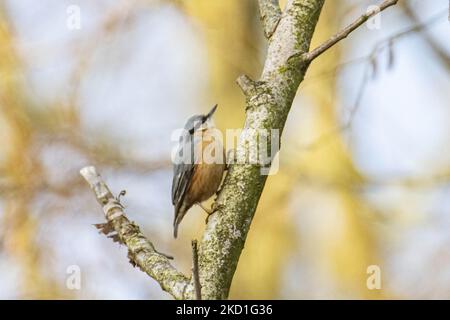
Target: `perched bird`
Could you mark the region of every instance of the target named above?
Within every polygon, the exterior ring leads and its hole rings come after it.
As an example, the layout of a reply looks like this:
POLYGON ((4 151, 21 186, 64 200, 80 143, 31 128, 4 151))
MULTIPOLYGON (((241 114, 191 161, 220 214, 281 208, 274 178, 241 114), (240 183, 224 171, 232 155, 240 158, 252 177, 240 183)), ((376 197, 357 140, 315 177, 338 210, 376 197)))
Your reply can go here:
POLYGON ((173 224, 174 230, 174 237, 177 238, 178 226, 188 210, 195 204, 199 205, 210 215, 212 212, 204 208, 201 203, 209 198, 216 193, 221 183, 223 174, 226 167, 225 154, 222 141, 217 138, 217 134, 214 134, 215 127, 212 121, 212 116, 217 108, 217 104, 205 115, 195 115, 189 118, 185 125, 183 134, 180 138, 180 143, 178 149, 178 154, 182 151, 190 154, 184 155, 183 161, 174 164, 174 168, 172 188, 172 202, 175 208, 174 211, 175 215, 173 224), (204 151, 212 143, 214 143, 213 147, 212 156, 215 157, 215 152, 220 152, 219 157, 214 158, 220 160, 215 162, 205 161, 204 151))

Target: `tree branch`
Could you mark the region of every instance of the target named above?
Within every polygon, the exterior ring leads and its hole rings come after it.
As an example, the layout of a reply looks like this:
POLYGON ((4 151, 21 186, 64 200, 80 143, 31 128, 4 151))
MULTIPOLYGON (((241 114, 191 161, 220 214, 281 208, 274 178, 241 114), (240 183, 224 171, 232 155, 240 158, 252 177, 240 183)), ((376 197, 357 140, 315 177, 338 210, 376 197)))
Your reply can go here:
POLYGON ((389 7, 397 4, 398 0, 386 0, 377 7, 371 10, 362 15, 352 23, 313 50, 303 55, 303 60, 310 62, 319 56, 339 42, 344 39, 352 32, 358 28, 368 20, 389 7))
POLYGON ((195 296, 196 300, 202 300, 201 291, 201 287, 199 275, 198 258, 198 247, 197 240, 192 240, 191 244, 192 248, 193 265, 192 270, 192 277, 194 285, 195 292, 195 296))
MULTIPOLYGON (((310 44, 323 4, 325 0, 289 0, 285 10, 269 42, 267 56, 262 74, 258 81, 253 81, 245 76, 239 78, 238 82, 246 96, 246 117, 244 132, 263 130, 266 132, 272 130, 279 130, 281 135, 291 106, 299 85, 303 79, 309 64, 300 59, 288 59, 299 50, 303 53, 308 52, 310 44)), ((229 170, 215 204, 217 212, 210 217, 200 245, 199 254, 199 270, 203 299, 227 299, 232 280, 254 215, 267 177, 261 173, 261 165, 240 161, 230 165, 229 170)), ((253 137, 249 134, 242 134, 238 142, 237 150, 243 150, 242 154, 250 154, 253 137)), ((267 1, 260 1, 260 4, 267 4, 267 1)), ((270 142, 267 150, 271 153, 270 142)))
POLYGON ((98 225, 97 226, 100 230, 114 240, 124 244, 128 247, 128 256, 132 265, 137 266, 160 284, 161 288, 169 293, 176 299, 184 299, 192 290, 189 279, 184 275, 175 269, 170 263, 168 256, 156 251, 153 245, 140 231, 138 226, 128 220, 118 199, 115 198, 101 177, 96 171, 95 167, 89 166, 80 170, 80 173, 90 186, 103 210, 107 223, 98 225))
MULTIPOLYGON (((375 13, 369 13, 362 17, 363 22, 356 22, 320 47, 312 51, 307 59, 312 37, 325 0, 288 0, 284 13, 269 10, 277 1, 260 1, 260 4, 265 28, 270 38, 265 65, 259 80, 254 81, 245 76, 239 78, 238 82, 246 96, 246 118, 243 133, 240 137, 237 145, 238 155, 237 163, 230 164, 223 185, 214 205, 217 212, 209 219, 198 250, 198 269, 198 282, 193 276, 190 280, 172 267, 167 258, 156 251, 153 246, 139 231, 138 227, 126 219, 122 208, 92 167, 83 169, 81 173, 90 184, 103 208, 108 222, 117 233, 118 238, 128 246, 131 259, 148 274, 160 283, 163 289, 169 292, 176 298, 194 298, 194 287, 201 288, 202 299, 227 299, 236 268, 254 215, 267 178, 261 171, 262 163, 252 163, 239 159, 239 154, 248 155, 253 153, 254 136, 246 132, 254 132, 278 130, 280 138, 296 93, 312 60, 345 37, 375 13), (276 25, 274 16, 282 15, 276 25)), ((393 5, 398 1, 384 1, 384 6, 393 5)), ((268 141, 267 150, 272 156, 271 141, 268 141)))
POLYGON ((270 39, 276 29, 281 18, 282 13, 279 4, 279 0, 258 0, 259 4, 260 12, 260 16, 263 23, 264 28, 264 32, 267 39, 270 39))
POLYGON ((257 86, 256 82, 246 75, 240 75, 236 81, 239 86, 244 94, 247 98, 252 96, 252 95, 255 91, 257 87, 257 86))

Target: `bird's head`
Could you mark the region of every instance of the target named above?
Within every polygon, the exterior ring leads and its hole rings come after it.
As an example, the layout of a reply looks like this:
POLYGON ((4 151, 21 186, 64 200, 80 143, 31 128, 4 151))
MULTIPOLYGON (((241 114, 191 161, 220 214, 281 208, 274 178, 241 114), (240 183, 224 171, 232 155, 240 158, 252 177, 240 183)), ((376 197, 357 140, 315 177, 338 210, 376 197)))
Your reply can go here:
POLYGON ((197 131, 202 130, 206 130, 206 129, 214 127, 213 120, 212 122, 212 117, 216 110, 218 105, 216 104, 207 114, 201 115, 195 115, 189 118, 186 123, 184 129, 186 130, 192 135, 197 131))

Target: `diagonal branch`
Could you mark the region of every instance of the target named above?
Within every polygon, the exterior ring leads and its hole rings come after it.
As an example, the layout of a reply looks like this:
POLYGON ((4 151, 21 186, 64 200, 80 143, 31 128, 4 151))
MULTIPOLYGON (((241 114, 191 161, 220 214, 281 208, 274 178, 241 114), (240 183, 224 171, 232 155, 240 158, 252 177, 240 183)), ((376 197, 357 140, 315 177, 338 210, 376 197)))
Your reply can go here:
MULTIPOLYGON (((300 49, 302 54, 308 52, 311 40, 325 0, 288 0, 285 10, 270 39, 264 68, 258 80, 254 81, 244 75, 237 80, 246 97, 246 118, 243 131, 236 146, 237 158, 230 166, 215 204, 217 211, 208 221, 199 249, 199 273, 203 299, 227 299, 232 281, 247 235, 267 178, 261 169, 266 163, 255 163, 241 159, 253 153, 255 137, 252 133, 282 132, 291 106, 299 85, 305 75, 309 64, 300 59, 288 59, 300 49)), ((272 146, 269 142, 266 150, 273 156, 277 150, 271 150, 272 146)), ((260 1, 260 5, 268 5, 269 1, 260 1)))
POLYGON ((160 284, 161 288, 169 293, 176 299, 182 299, 186 297, 186 294, 192 291, 189 279, 170 264, 169 257, 157 251, 152 244, 140 231, 138 226, 132 222, 128 220, 118 199, 115 198, 101 177, 96 171, 95 167, 89 166, 80 170, 80 173, 90 186, 94 193, 104 212, 107 223, 96 226, 110 237, 126 245, 129 251, 128 256, 132 264, 137 266, 160 284))
POLYGON ((319 56, 339 42, 344 39, 352 32, 358 28, 367 21, 374 16, 386 9, 392 6, 397 4, 398 0, 385 0, 379 5, 373 9, 368 11, 353 22, 313 50, 303 55, 304 61, 310 62, 319 56))
POLYGON ((266 38, 270 39, 277 27, 281 18, 282 13, 279 4, 279 0, 259 0, 260 16, 263 23, 264 31, 266 38))

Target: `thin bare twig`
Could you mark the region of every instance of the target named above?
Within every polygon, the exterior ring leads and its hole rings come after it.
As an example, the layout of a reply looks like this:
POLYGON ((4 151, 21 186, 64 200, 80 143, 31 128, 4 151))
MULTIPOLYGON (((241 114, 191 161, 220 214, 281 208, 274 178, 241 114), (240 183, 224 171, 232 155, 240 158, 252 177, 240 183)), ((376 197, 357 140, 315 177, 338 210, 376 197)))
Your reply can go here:
POLYGON ((412 34, 415 32, 424 32, 432 26, 447 14, 447 9, 446 9, 434 15, 422 23, 411 26, 387 38, 376 43, 374 47, 371 52, 367 55, 358 57, 344 62, 330 69, 320 73, 308 76, 302 83, 302 87, 304 87, 310 83, 313 80, 317 79, 323 76, 331 76, 335 75, 338 71, 344 68, 352 65, 364 63, 368 62, 373 59, 376 51, 381 52, 383 48, 389 45, 394 44, 395 41, 412 34))
POLYGON ((386 0, 373 9, 368 11, 353 22, 313 50, 303 55, 303 60, 310 62, 322 54, 336 44, 347 37, 349 34, 358 28, 368 20, 389 7, 397 4, 398 0, 386 0))
POLYGON ((372 50, 368 55, 354 59, 338 66, 327 72, 309 77, 303 82, 306 82, 319 77, 328 73, 333 73, 345 66, 355 63, 368 63, 365 68, 363 78, 357 93, 355 102, 349 112, 349 116, 345 123, 336 126, 321 135, 309 144, 300 146, 300 148, 305 150, 312 151, 323 145, 337 134, 351 129, 353 120, 360 106, 366 87, 369 82, 371 74, 370 71, 375 72, 376 60, 379 54, 383 52, 386 48, 390 51, 390 55, 392 55, 393 45, 395 41, 412 34, 415 32, 420 32, 430 27, 448 12, 445 10, 434 15, 422 24, 414 25, 403 30, 375 44, 372 50))
POLYGON ((193 265, 192 270, 192 274, 195 292, 195 296, 196 300, 202 300, 201 291, 201 287, 199 274, 198 257, 198 251, 197 240, 192 240, 191 244, 192 248, 193 265))

